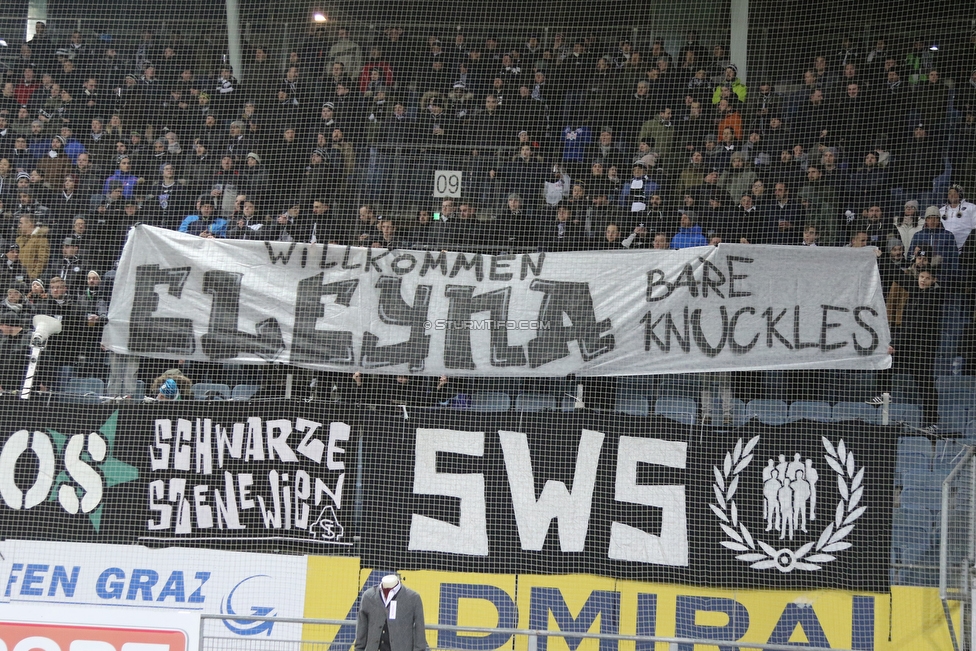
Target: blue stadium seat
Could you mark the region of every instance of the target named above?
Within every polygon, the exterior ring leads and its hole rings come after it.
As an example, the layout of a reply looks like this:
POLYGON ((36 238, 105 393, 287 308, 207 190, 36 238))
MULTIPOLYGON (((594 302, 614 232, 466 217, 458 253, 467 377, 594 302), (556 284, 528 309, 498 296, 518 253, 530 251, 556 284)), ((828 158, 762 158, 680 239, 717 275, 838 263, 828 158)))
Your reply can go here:
POLYGON ((733 426, 738 427, 743 425, 749 421, 752 417, 748 411, 746 403, 738 399, 733 399, 733 426))
POLYGON ((831 406, 828 402, 820 401, 795 401, 789 405, 789 421, 804 420, 809 420, 821 422, 833 422, 833 415, 831 406))
POLYGON ((560 410, 560 397, 550 393, 526 392, 518 395, 515 402, 515 410, 523 412, 536 412, 548 410, 560 410))
MULTIPOLYGON (((732 399, 732 426, 737 427, 743 425, 751 419, 752 415, 749 414, 743 401, 739 399, 732 399)), ((711 408, 710 412, 715 420, 711 423, 717 426, 725 425, 722 401, 716 390, 712 392, 711 408)), ((703 415, 706 411, 706 406, 703 401, 701 405, 703 415)))
POLYGON ((965 457, 967 448, 964 443, 955 440, 947 439, 943 439, 935 441, 935 450, 932 459, 932 467, 933 473, 939 482, 946 478, 955 466, 965 457))
POLYGON ((484 412, 505 412, 509 410, 511 406, 511 398, 507 393, 501 392, 477 392, 470 395, 469 411, 484 412))
POLYGON ((618 394, 616 405, 616 411, 632 415, 641 416, 647 416, 649 412, 648 402, 646 398, 642 396, 632 396, 620 398, 618 394))
POLYGON ((654 397, 656 384, 655 380, 655 376, 647 375, 641 375, 639 376, 622 376, 617 378, 616 393, 618 401, 623 397, 639 397, 650 398, 654 397))
POLYGON ((891 403, 889 410, 889 420, 893 423, 901 423, 913 427, 921 427, 921 409, 917 404, 901 403, 891 403))
MULTIPOLYGON (((927 509, 904 505, 894 510, 893 519, 891 558, 892 564, 916 565, 924 562, 926 556, 933 546, 935 527, 935 521, 932 513, 927 509)), ((917 572, 911 568, 897 568, 894 581, 898 583, 910 583, 912 578, 917 572)))
MULTIPOLYGON (((832 404, 844 400, 858 400, 854 396, 853 398, 847 379, 848 372, 839 370, 823 370, 819 372, 818 399, 832 404)), ((872 396, 866 396, 864 400, 872 396)))
POLYGON ((754 416, 761 422, 768 425, 781 425, 789 422, 789 411, 786 402, 781 400, 757 399, 749 402, 746 409, 750 416, 754 416))
POLYGON ((692 425, 696 422, 698 410, 698 405, 696 401, 690 398, 670 397, 662 397, 655 401, 654 413, 685 424, 692 425))
POLYGON ((902 492, 900 498, 900 503, 903 507, 919 509, 926 509, 933 513, 938 513, 941 509, 941 492, 940 488, 908 486, 902 492))
POLYGON ((913 376, 906 374, 897 374, 892 374, 891 391, 893 402, 900 403, 918 404, 919 398, 915 380, 913 376))
POLYGON ((939 405, 940 429, 955 432, 963 431, 967 423, 969 411, 976 405, 976 377, 947 375, 936 377, 939 405))
POLYGON ((97 404, 105 394, 105 386, 103 381, 98 378, 73 378, 68 381, 65 393, 65 401, 69 403, 80 404, 97 404))
POLYGON ((657 387, 657 375, 621 375, 617 380, 617 393, 623 393, 628 395, 641 396, 654 396, 654 391, 657 387))
POLYGON ((896 480, 896 485, 900 483, 906 490, 910 489, 917 490, 941 490, 941 485, 942 477, 935 472, 932 465, 925 466, 919 465, 909 465, 900 476, 900 482, 896 480))
POLYGON ((687 398, 696 399, 699 397, 701 385, 701 377, 697 374, 672 374, 661 377, 657 389, 657 394, 658 398, 687 398))
POLYGON ((915 485, 924 484, 925 475, 931 473, 932 465, 932 460, 934 449, 931 441, 925 437, 917 436, 904 436, 899 438, 897 446, 897 456, 895 472, 896 485, 906 485, 906 481, 915 485))
POLYGON ((850 371, 844 373, 844 380, 846 388, 846 394, 845 399, 852 401, 863 401, 872 398, 880 393, 877 383, 877 372, 873 371, 850 371))
POLYGON ((261 389, 260 385, 248 384, 239 384, 234 386, 231 395, 231 399, 237 401, 245 401, 251 399, 261 389))
POLYGON ((834 405, 832 412, 832 417, 834 421, 859 420, 873 424, 880 424, 881 420, 880 410, 876 407, 860 402, 839 402, 834 405))
POLYGON ((193 399, 198 401, 205 400, 230 400, 232 396, 231 388, 228 385, 219 383, 198 383, 193 385, 192 389, 193 399))
POLYGON ((970 445, 976 446, 976 420, 972 419, 968 419, 963 431, 963 438, 959 440, 970 445))
POLYGON ((788 396, 789 390, 789 377, 786 371, 762 371, 763 397, 768 400, 784 400, 788 396))

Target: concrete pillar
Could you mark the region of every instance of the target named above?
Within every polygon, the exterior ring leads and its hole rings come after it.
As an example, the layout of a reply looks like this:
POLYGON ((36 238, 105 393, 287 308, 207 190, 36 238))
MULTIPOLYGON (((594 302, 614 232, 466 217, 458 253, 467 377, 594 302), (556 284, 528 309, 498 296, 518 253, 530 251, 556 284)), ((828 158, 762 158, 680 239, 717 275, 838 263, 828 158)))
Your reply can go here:
POLYGON ((230 63, 232 67, 234 76, 242 83, 244 80, 244 73, 241 48, 241 34, 239 12, 239 0, 225 0, 227 19, 228 41, 228 51, 230 63))
POLYGON ((738 76, 743 83, 747 83, 748 77, 748 34, 749 12, 749 0, 731 0, 730 17, 730 60, 737 66, 738 76))

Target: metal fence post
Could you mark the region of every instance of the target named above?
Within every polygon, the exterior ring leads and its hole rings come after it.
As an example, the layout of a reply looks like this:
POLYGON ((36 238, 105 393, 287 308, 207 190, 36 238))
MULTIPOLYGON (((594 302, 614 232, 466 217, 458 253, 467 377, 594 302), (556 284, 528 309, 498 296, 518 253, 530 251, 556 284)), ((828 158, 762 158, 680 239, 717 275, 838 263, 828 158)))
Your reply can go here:
POLYGON ((196 651, 203 651, 204 647, 205 631, 205 624, 207 620, 205 616, 201 616, 199 629, 198 650, 196 651))

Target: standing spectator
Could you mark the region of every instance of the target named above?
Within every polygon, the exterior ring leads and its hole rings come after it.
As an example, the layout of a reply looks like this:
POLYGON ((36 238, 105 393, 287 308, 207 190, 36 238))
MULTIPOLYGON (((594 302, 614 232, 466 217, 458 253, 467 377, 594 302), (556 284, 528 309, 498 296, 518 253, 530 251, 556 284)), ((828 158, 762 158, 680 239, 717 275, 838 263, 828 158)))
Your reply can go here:
POLYGON ((875 127, 875 116, 870 100, 863 94, 859 83, 849 82, 844 90, 844 95, 839 98, 833 108, 833 123, 828 131, 828 135, 834 143, 840 145, 848 151, 859 152, 866 150, 875 127))
POLYGON ((809 164, 806 175, 807 181, 798 194, 804 213, 804 223, 815 227, 822 244, 829 245, 837 245, 837 214, 839 207, 837 195, 833 187, 823 181, 819 166, 809 164))
POLYGON ((349 33, 346 28, 338 28, 337 40, 333 46, 329 49, 329 59, 334 63, 342 63, 346 74, 352 79, 358 79, 363 67, 362 50, 360 46, 350 39, 349 33))
POLYGON ((604 229, 603 236, 599 238, 593 248, 603 250, 622 250, 627 248, 623 246, 623 239, 618 224, 614 223, 608 223, 604 229))
POLYGON ((911 199, 917 199, 927 204, 932 197, 934 180, 943 173, 944 167, 943 156, 939 146, 929 135, 923 124, 917 124, 913 130, 913 137, 906 142, 897 157, 898 165, 894 185, 901 188, 906 196, 911 199))
POLYGON ((211 183, 210 195, 213 199, 219 215, 225 218, 229 217, 233 212, 235 201, 239 192, 240 184, 240 175, 235 165, 233 157, 225 154, 220 161, 219 167, 215 171, 211 183))
POLYGON ((889 321, 894 326, 901 326, 904 306, 908 296, 906 289, 910 289, 917 281, 910 271, 910 265, 905 256, 905 248, 901 240, 894 238, 890 238, 887 243, 887 254, 878 258, 878 265, 889 321))
POLYGON ((93 164, 88 153, 84 153, 79 155, 74 169, 74 173, 77 179, 76 185, 78 193, 89 202, 100 200, 102 194, 103 184, 103 180, 100 169, 93 164))
POLYGON ((767 243, 790 245, 797 244, 801 238, 803 222, 802 212, 796 202, 792 201, 788 186, 783 183, 776 183, 774 190, 774 201, 769 208, 770 212, 767 239, 767 243))
POLYGON ((190 207, 190 190, 175 177, 175 166, 171 163, 164 163, 160 169, 160 179, 149 188, 145 206, 150 214, 150 221, 157 226, 173 230, 177 229, 190 207))
POLYGON ((555 222, 551 222, 540 230, 539 247, 544 251, 568 251, 580 249, 583 242, 583 231, 579 219, 575 217, 568 206, 561 205, 557 207, 555 222))
POLYGON ((546 177, 546 171, 544 166, 533 152, 531 145, 522 145, 519 149, 519 156, 505 168, 504 178, 508 181, 508 194, 519 194, 527 204, 536 207, 541 201, 543 187, 546 177))
POLYGON ((770 117, 781 114, 782 106, 782 99, 773 92, 772 86, 769 81, 763 80, 759 86, 759 91, 749 96, 744 114, 745 125, 750 130, 760 131, 767 127, 770 117))
POLYGON ((871 205, 882 205, 887 202, 889 193, 888 178, 888 172, 878 165, 878 155, 874 152, 869 152, 864 155, 863 163, 851 177, 850 190, 850 196, 848 200, 848 207, 855 212, 863 210, 871 205))
MULTIPOLYGON (((49 365, 52 370, 60 366, 77 364, 77 345, 81 332, 78 307, 75 300, 76 292, 70 292, 65 280, 58 276, 54 276, 49 281, 48 294, 35 305, 36 313, 54 317, 62 324, 62 336, 57 337, 48 342, 47 355, 53 364, 49 365)), ((41 377, 44 384, 54 386, 56 379, 53 373, 49 373, 41 377)))
POLYGON ((953 234, 943 228, 939 210, 936 206, 928 206, 925 212, 923 228, 914 235, 909 246, 908 255, 910 259, 915 259, 923 246, 929 246, 930 257, 934 257, 942 269, 943 277, 946 273, 953 274, 959 269, 959 252, 953 234))
POLYGON ((732 64, 728 64, 724 70, 721 82, 716 86, 712 96, 712 104, 717 105, 724 96, 722 92, 723 87, 729 89, 734 97, 728 98, 731 104, 734 99, 740 104, 745 104, 747 96, 747 88, 743 82, 737 77, 737 67, 732 64))
POLYGON ((914 376, 919 397, 923 407, 922 426, 929 433, 935 433, 938 428, 938 395, 935 383, 935 357, 940 344, 942 325, 943 292, 933 271, 923 270, 918 273, 917 283, 911 290, 903 312, 901 327, 894 333, 891 352, 897 369, 914 376))
POLYGON ((671 120, 672 116, 672 109, 668 106, 664 106, 658 113, 657 117, 644 123, 641 127, 638 137, 638 141, 646 141, 653 144, 653 148, 663 160, 665 167, 672 167, 676 153, 674 149, 675 135, 675 128, 671 120))
POLYGON ((131 172, 132 162, 130 155, 126 154, 120 154, 117 159, 118 167, 116 171, 104 181, 103 194, 108 195, 110 187, 113 181, 117 182, 121 184, 123 197, 132 198, 136 186, 141 180, 131 172))
POLYGON ((563 128, 562 133, 563 146, 562 151, 562 160, 564 165, 570 173, 570 177, 576 177, 582 174, 584 167, 584 153, 592 141, 592 131, 583 121, 581 116, 577 116, 573 123, 563 128))
POLYGON ((916 92, 916 106, 921 118, 921 121, 935 141, 945 143, 945 125, 949 104, 949 90, 941 81, 939 71, 934 69, 927 72, 927 81, 919 83, 916 92))
POLYGON ((71 237, 65 237, 62 242, 62 256, 58 268, 55 272, 57 277, 64 281, 68 292, 72 296, 78 293, 85 285, 87 271, 90 267, 88 263, 79 256, 80 249, 78 241, 71 237))
MULTIPOLYGON (((896 227, 901 241, 907 248, 911 243, 915 234, 919 232, 922 228, 924 219, 919 214, 919 202, 915 200, 910 200, 905 203, 902 215, 894 217, 894 223, 896 227)), ((911 252, 906 251, 906 254, 911 252)))
POLYGON ((19 312, 7 309, 0 309, 0 392, 15 392, 21 388, 27 367, 30 344, 28 332, 25 328, 28 319, 19 312))
MULTIPOLYGON (((78 352, 85 358, 85 362, 93 367, 91 373, 100 375, 104 373, 103 364, 104 355, 100 346, 103 330, 108 321, 108 310, 111 296, 111 292, 106 290, 99 273, 91 269, 87 274, 85 287, 77 296, 76 303, 79 321, 82 325, 77 344, 78 352)), ((129 364, 138 368, 138 361, 129 364)))
POLYGON ((187 216, 179 227, 178 231, 194 235, 200 235, 205 229, 217 237, 226 237, 227 220, 220 216, 214 217, 215 210, 213 202, 209 194, 201 194, 196 204, 197 214, 187 216))
POLYGON ((976 205, 964 200, 964 189, 958 185, 952 185, 947 192, 947 202, 939 211, 943 228, 954 236, 958 250, 962 248, 973 229, 976 228, 976 205))
POLYGON ((20 260, 19 255, 20 251, 19 246, 16 242, 12 242, 5 248, 7 249, 4 255, 0 260, 0 288, 9 288, 18 287, 22 290, 26 292, 29 275, 26 268, 20 260))

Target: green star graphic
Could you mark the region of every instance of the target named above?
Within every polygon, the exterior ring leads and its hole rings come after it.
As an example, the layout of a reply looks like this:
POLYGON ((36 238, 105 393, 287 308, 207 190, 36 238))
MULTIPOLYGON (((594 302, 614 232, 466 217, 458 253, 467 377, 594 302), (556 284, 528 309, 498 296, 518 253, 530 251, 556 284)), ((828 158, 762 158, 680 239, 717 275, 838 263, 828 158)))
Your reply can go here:
MULTIPOLYGON (((100 470, 105 482, 105 490, 118 485, 138 479, 139 473, 137 468, 113 457, 119 411, 115 410, 111 415, 101 426, 98 431, 107 440, 107 454, 103 462, 95 463, 86 451, 81 454, 82 460, 100 470)), ((56 501, 60 485, 64 483, 71 484, 71 479, 63 469, 58 475, 54 483, 48 501, 56 501)), ((53 429, 48 429, 60 456, 63 457, 65 446, 69 437, 53 429)), ((103 507, 101 504, 87 516, 97 533, 99 530, 103 507)), ((81 499, 80 488, 76 488, 77 495, 81 499)))

